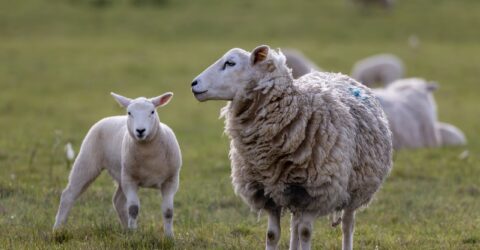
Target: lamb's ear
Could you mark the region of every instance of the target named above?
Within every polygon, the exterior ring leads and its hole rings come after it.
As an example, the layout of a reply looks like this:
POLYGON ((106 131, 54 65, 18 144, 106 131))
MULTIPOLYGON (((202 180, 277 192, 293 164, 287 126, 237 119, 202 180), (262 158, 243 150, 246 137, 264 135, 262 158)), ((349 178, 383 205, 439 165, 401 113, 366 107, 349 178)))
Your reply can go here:
POLYGON ((154 105, 156 107, 161 107, 166 105, 170 101, 173 96, 173 94, 172 92, 168 92, 161 95, 150 99, 150 100, 154 105))
POLYGON ((427 82, 427 90, 430 92, 432 92, 438 89, 439 87, 438 83, 434 81, 429 81, 431 82, 427 82))
POLYGON ((265 45, 261 45, 254 49, 251 53, 250 60, 251 60, 251 64, 254 65, 260 62, 262 62, 266 60, 268 56, 269 50, 270 50, 269 46, 265 45))
POLYGON ((125 108, 127 108, 130 104, 132 100, 132 99, 119 95, 115 93, 111 92, 110 94, 112 95, 119 104, 125 108))

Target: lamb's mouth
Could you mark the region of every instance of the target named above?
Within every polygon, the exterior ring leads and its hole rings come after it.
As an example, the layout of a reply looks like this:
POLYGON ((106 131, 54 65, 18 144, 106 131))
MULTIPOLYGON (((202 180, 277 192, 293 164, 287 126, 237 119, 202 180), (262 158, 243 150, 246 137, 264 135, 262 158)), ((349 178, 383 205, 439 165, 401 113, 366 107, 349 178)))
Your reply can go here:
POLYGON ((192 89, 192 92, 195 96, 203 94, 207 92, 208 92, 208 90, 202 91, 196 91, 192 89))

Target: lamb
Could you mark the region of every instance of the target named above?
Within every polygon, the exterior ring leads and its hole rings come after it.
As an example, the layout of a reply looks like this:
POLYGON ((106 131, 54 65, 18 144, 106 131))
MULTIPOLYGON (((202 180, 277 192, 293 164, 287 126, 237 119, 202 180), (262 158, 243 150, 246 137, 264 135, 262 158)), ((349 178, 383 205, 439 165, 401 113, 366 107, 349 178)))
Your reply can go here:
POLYGON ((359 61, 354 64, 351 74, 352 77, 363 84, 367 86, 372 86, 376 84, 386 85, 398 79, 401 79, 404 75, 404 66, 401 60, 397 56, 390 54, 380 54, 368 57, 359 61))
POLYGON ((297 79, 300 77, 313 71, 324 71, 314 63, 304 56, 300 51, 292 49, 286 49, 288 50, 283 50, 283 52, 286 58, 286 63, 287 67, 291 69, 292 71, 293 78, 297 79))
POLYGON ((118 103, 126 109, 128 115, 108 117, 99 121, 90 129, 83 142, 78 156, 71 171, 66 189, 62 192, 60 204, 53 229, 59 229, 66 221, 69 212, 76 200, 105 168, 118 184, 117 189, 113 197, 113 204, 122 225, 126 228, 133 229, 137 228, 137 218, 140 206, 137 191, 139 187, 160 189, 163 198, 162 205, 162 211, 165 234, 168 237, 173 237, 173 200, 179 185, 179 174, 182 162, 180 149, 174 133, 168 126, 161 122, 155 108, 164 106, 169 102, 173 95, 170 91, 160 96, 149 99, 143 97, 132 99, 111 93, 118 103))
POLYGON ((342 212, 343 249, 352 249, 355 214, 357 209, 368 204, 387 176, 392 166, 392 148, 391 135, 386 118, 379 103, 368 88, 345 75, 330 73, 313 72, 295 80, 285 62, 285 56, 263 44, 250 52, 236 48, 231 50, 192 81, 192 92, 198 101, 225 100, 231 101, 222 109, 222 116, 226 118, 225 131, 230 139, 230 156, 232 167, 232 183, 236 193, 255 211, 265 211, 268 215, 268 228, 266 236, 266 249, 276 249, 280 238, 280 219, 282 211, 291 210, 291 228, 290 249, 311 249, 312 221, 317 217, 342 212))
POLYGON ((451 124, 440 122, 436 122, 436 126, 440 135, 441 141, 441 145, 444 146, 459 146, 466 145, 467 142, 464 133, 458 128, 451 124))

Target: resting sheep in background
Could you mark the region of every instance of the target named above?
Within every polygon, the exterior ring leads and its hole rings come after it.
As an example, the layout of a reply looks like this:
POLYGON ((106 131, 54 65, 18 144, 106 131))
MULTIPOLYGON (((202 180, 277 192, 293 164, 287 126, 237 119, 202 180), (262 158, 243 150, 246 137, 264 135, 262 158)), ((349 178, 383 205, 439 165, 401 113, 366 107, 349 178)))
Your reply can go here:
POLYGON ((293 78, 297 79, 300 77, 313 71, 324 71, 314 63, 307 58, 304 54, 297 50, 293 49, 285 49, 281 51, 285 54, 286 59, 286 63, 287 67, 291 69, 292 71, 293 78))
POLYGON ((403 78, 404 74, 404 66, 402 61, 397 56, 390 54, 380 54, 378 55, 370 56, 355 63, 352 70, 351 75, 354 79, 367 86, 372 86, 378 84, 385 86, 396 80, 403 78))
POLYGON ((458 128, 453 125, 446 123, 441 122, 437 122, 436 125, 437 129, 438 129, 441 140, 441 145, 444 146, 459 146, 466 145, 467 141, 463 132, 458 128))
POLYGON ((69 177, 69 182, 62 194, 54 228, 56 229, 63 225, 74 202, 79 196, 95 179, 105 168, 118 184, 116 192, 113 198, 113 204, 123 226, 132 229, 136 228, 139 209, 139 202, 137 191, 139 187, 160 189, 163 197, 162 207, 165 235, 173 238, 173 199, 179 185, 179 174, 182 163, 180 149, 173 131, 166 125, 160 122, 156 109, 167 104, 173 95, 169 92, 157 97, 149 99, 141 97, 134 100, 112 93, 117 102, 127 109, 127 115, 103 118, 91 128, 83 142, 78 156, 74 164, 69 177))
POLYGON ((284 55, 265 46, 259 46, 250 53, 241 49, 232 49, 197 77, 192 84, 192 90, 198 101, 217 100, 229 100, 228 105, 221 111, 226 120, 225 130, 231 140, 230 155, 232 166, 232 182, 236 192, 256 211, 265 210, 269 216, 266 249, 276 249, 280 236, 280 218, 283 209, 292 211, 290 249, 310 249, 313 222, 316 217, 342 212, 343 249, 352 249, 353 241, 355 210, 368 204, 387 176, 392 166, 392 152, 391 135, 386 118, 378 102, 370 90, 347 76, 340 74, 313 72, 295 81, 286 65, 284 55))
POLYGON ((432 93, 437 87, 437 83, 428 82, 423 79, 417 78, 410 78, 396 81, 385 88, 374 89, 373 91, 379 100, 388 118, 391 131, 393 135, 393 144, 395 149, 408 148, 436 147, 441 145, 441 139, 438 131, 436 127, 437 118, 436 105, 432 93))

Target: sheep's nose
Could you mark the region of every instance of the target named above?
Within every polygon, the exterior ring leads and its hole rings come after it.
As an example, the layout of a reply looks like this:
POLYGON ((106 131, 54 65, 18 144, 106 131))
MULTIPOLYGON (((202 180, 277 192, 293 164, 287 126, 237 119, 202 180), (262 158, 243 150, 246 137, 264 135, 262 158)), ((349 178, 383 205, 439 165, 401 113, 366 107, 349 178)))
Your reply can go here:
POLYGON ((143 133, 147 130, 145 129, 136 129, 136 131, 140 136, 144 134, 143 133))
POLYGON ((197 79, 196 81, 195 79, 191 84, 192 87, 196 86, 198 83, 197 79))

